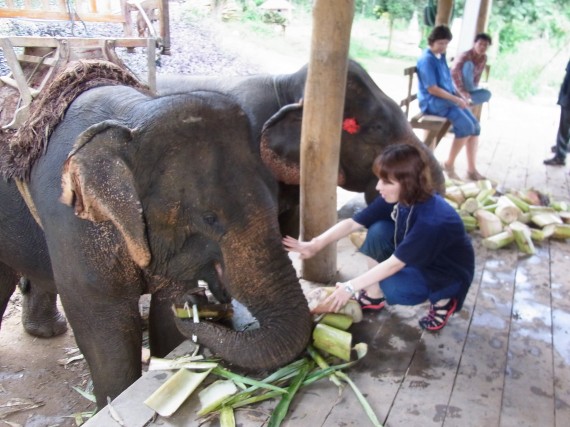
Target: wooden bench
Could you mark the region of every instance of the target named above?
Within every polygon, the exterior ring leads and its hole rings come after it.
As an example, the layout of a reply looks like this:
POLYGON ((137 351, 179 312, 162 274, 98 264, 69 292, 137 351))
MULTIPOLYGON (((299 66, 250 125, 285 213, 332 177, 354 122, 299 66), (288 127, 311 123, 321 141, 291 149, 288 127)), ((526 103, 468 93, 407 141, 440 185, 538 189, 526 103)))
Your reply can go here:
POLYGON ((422 129, 426 131, 424 143, 433 150, 449 130, 451 126, 451 122, 444 117, 433 115, 427 115, 419 110, 419 104, 417 107, 417 112, 414 111, 414 115, 410 118, 410 112, 412 105, 417 99, 417 90, 413 93, 414 85, 414 75, 417 75, 417 66, 412 66, 404 69, 404 75, 408 77, 408 83, 407 96, 400 102, 400 106, 404 108, 404 111, 413 129, 422 129))

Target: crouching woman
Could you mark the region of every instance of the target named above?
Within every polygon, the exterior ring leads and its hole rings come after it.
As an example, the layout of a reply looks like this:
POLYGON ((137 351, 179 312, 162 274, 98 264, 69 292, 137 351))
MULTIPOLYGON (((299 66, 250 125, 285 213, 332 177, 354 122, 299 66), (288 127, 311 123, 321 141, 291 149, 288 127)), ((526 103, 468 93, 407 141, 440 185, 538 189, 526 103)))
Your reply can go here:
POLYGON ((345 283, 336 283, 336 289, 325 302, 336 312, 352 298, 356 298, 364 310, 380 311, 386 304, 416 305, 429 300, 430 306, 428 313, 419 320, 420 327, 432 331, 437 331, 444 327, 452 314, 461 309, 474 275, 474 251, 469 237, 457 212, 433 189, 425 155, 412 145, 391 145, 374 161, 373 171, 379 179, 376 188, 380 195, 366 208, 349 219, 343 220, 310 241, 302 242, 287 235, 282 241, 287 251, 298 252, 301 259, 310 258, 327 245, 338 240, 363 226, 367 228, 367 236, 360 250, 369 260, 369 270, 345 283))

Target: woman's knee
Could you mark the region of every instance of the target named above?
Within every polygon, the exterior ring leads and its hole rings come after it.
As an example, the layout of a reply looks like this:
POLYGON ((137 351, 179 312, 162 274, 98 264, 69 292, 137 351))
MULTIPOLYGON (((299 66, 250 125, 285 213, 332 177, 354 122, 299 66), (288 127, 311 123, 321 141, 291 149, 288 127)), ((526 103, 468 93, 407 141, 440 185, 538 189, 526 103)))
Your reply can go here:
POLYGON ((393 235, 394 237, 394 224, 390 221, 378 221, 370 226, 367 231, 366 238, 359 251, 379 262, 381 262, 391 256, 394 250, 393 235))

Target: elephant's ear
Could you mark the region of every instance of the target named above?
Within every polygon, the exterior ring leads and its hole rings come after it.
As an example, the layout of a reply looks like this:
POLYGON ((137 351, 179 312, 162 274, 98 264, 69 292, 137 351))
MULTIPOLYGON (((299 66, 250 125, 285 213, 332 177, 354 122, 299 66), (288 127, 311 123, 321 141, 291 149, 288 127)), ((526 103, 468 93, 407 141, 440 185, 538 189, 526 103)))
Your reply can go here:
POLYGON ((115 225, 123 237, 129 253, 133 260, 142 268, 149 265, 151 257, 146 235, 145 225, 140 201, 136 189, 133 174, 120 153, 125 151, 125 146, 133 139, 131 130, 114 121, 105 121, 89 128, 81 134, 63 166, 61 202, 74 208, 75 214, 80 218, 96 222, 109 220, 115 225))
POLYGON ((271 171, 275 179, 286 184, 299 185, 300 181, 300 148, 302 113, 303 115, 302 103, 285 105, 264 124, 261 135, 260 150, 260 154, 263 162, 271 171))
MULTIPOLYGON (((260 147, 260 154, 263 162, 271 171, 276 180, 283 183, 291 185, 300 185, 300 162, 301 128, 303 112, 303 105, 302 100, 298 103, 286 105, 266 121, 262 129, 260 147)), ((338 180, 337 184, 342 185, 346 179, 343 172, 339 171, 338 180)))

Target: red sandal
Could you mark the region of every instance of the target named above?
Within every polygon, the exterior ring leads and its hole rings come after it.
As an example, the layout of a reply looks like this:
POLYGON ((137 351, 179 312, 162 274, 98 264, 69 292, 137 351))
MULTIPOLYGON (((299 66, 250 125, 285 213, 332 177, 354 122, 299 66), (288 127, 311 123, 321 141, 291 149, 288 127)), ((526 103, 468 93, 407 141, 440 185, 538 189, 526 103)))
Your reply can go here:
POLYGON ((366 291, 361 291, 356 299, 361 307, 362 310, 373 311, 379 311, 384 308, 386 302, 384 297, 376 298, 372 298, 367 295, 366 291))
POLYGON ((438 306, 431 304, 429 309, 428 315, 419 320, 419 323, 422 328, 431 331, 438 331, 444 327, 451 316, 456 310, 458 302, 456 298, 451 298, 447 304, 443 306, 438 306))

